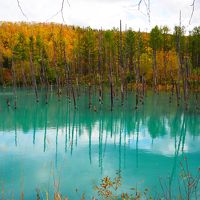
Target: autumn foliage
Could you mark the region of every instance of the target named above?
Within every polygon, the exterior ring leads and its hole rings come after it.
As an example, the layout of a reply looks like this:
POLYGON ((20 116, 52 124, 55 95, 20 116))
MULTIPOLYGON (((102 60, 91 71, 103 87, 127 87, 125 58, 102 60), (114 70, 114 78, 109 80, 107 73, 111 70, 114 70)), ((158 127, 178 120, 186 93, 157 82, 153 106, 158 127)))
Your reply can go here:
MULTIPOLYGON (((19 23, 1 22, 0 27, 0 81, 1 85, 7 85, 12 84, 13 70, 16 75, 16 81, 19 86, 26 86, 32 84, 31 79, 30 56, 31 54, 37 84, 41 84, 48 80, 48 82, 53 84, 60 81, 61 86, 65 84, 66 77, 68 71, 69 79, 75 83, 77 81, 84 83, 97 83, 100 76, 102 82, 107 83, 109 79, 110 68, 112 71, 113 84, 117 85, 121 79, 120 52, 120 37, 118 29, 106 30, 94 30, 90 28, 83 28, 51 23, 19 23)), ((138 74, 143 76, 147 84, 154 85, 171 84, 171 79, 178 80, 178 74, 180 62, 184 69, 188 70, 190 82, 199 80, 200 62, 200 27, 196 27, 188 36, 184 36, 184 27, 175 27, 173 34, 169 34, 169 29, 165 26, 160 28, 155 26, 150 33, 135 32, 130 29, 122 32, 122 54, 125 80, 129 83, 135 82, 136 76, 136 70, 139 70, 138 74)))

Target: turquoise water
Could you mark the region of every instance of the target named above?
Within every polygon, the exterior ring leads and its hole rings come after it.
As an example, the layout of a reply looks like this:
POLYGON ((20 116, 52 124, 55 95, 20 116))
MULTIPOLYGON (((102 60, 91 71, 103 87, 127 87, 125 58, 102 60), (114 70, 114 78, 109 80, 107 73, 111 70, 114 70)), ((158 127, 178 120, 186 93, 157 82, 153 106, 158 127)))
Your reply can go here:
POLYGON ((25 199, 35 199, 36 195, 36 189, 40 190, 41 194, 45 195, 45 191, 51 193, 58 188, 64 195, 66 194, 72 199, 80 199, 82 193, 85 193, 88 199, 95 194, 94 186, 100 183, 100 179, 105 176, 115 177, 116 172, 120 171, 123 178, 123 190, 129 191, 129 189, 136 186, 140 189, 150 188, 151 191, 160 191, 159 178, 175 180, 180 173, 180 161, 183 160, 183 155, 187 157, 189 168, 194 175, 200 165, 200 113, 194 111, 193 106, 193 101, 190 102, 190 106, 188 111, 184 111, 182 105, 177 109, 175 99, 169 104, 169 94, 164 92, 158 95, 148 92, 146 97, 144 106, 140 106, 137 112, 134 108, 135 100, 133 93, 128 93, 125 102, 124 107, 120 107, 120 100, 115 98, 114 112, 110 112, 109 96, 105 91, 104 96, 104 103, 101 107, 98 102, 98 97, 93 94, 92 101, 92 110, 88 109, 88 91, 83 89, 80 96, 77 100, 77 111, 73 107, 73 101, 70 102, 66 96, 62 96, 59 102, 56 94, 50 92, 48 105, 45 104, 45 94, 41 91, 39 95, 40 99, 39 103, 35 103, 34 93, 30 90, 17 90, 17 110, 13 110, 13 95, 11 89, 1 89, 0 96, 0 182, 1 190, 4 191, 4 199, 10 199, 13 195, 15 199, 19 199, 21 191, 24 192, 25 199), (6 98, 10 98, 11 106, 9 109, 6 104, 6 98), (93 106, 97 108, 97 112, 93 111, 93 106))

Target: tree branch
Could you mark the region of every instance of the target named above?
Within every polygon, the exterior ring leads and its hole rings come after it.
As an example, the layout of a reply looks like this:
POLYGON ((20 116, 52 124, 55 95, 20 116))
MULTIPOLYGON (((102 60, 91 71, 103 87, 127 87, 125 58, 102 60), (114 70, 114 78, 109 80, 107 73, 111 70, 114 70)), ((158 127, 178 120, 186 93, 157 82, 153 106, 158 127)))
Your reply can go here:
POLYGON ((20 10, 23 16, 28 20, 28 18, 25 13, 24 13, 22 8, 20 4, 20 2, 21 1, 17 0, 18 6, 18 7, 20 10))
MULTIPOLYGON (((64 18, 64 14, 63 13, 65 0, 62 0, 61 9, 60 11, 62 16, 63 24, 65 22, 64 18)), ((70 4, 68 0, 67 1, 69 8, 70 6, 70 4)))
MULTIPOLYGON (((61 7, 62 8, 58 11, 52 16, 46 20, 46 22, 58 15, 60 12, 61 14, 61 15, 63 23, 65 22, 64 17, 64 13, 63 15, 64 8, 65 0, 62 0, 61 7)), ((67 3, 70 8, 70 4, 68 0, 67 1, 67 3)))
POLYGON ((151 16, 150 13, 150 6, 151 2, 150 1, 152 0, 139 0, 139 2, 135 5, 132 7, 138 7, 138 11, 139 11, 143 14, 145 14, 141 12, 140 7, 141 9, 141 5, 143 2, 146 8, 146 15, 148 18, 149 24, 151 20, 149 19, 151 19, 150 16, 151 16))
POLYGON ((138 10, 140 10, 140 7, 143 0, 140 0, 137 5, 138 6, 138 10))
POLYGON ((57 12, 46 20, 46 22, 47 22, 58 15, 60 12, 59 10, 58 12, 57 12))
POLYGON ((195 6, 195 1, 197 0, 193 0, 192 4, 189 6, 192 6, 192 10, 189 22, 189 26, 191 23, 194 12, 195 6))
POLYGON ((145 5, 148 19, 149 23, 150 23, 151 19, 150 21, 150 0, 147 0, 147 3, 146 0, 143 0, 145 5))

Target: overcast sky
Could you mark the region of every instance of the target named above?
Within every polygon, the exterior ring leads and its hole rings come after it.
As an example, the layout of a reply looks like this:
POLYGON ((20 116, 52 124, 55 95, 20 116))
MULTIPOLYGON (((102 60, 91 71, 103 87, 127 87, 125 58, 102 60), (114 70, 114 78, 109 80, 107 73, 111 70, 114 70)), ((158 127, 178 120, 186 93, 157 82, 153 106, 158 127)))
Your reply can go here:
MULTIPOLYGON (((151 0, 151 20, 149 24, 146 9, 144 2, 142 4, 139 12, 136 5, 139 0, 73 0, 69 0, 70 6, 68 5, 67 0, 65 0, 64 9, 64 15, 65 23, 70 25, 89 26, 93 28, 101 28, 106 29, 119 26, 119 20, 121 19, 124 26, 131 27, 135 30, 141 29, 143 31, 149 31, 153 26, 158 25, 160 26, 167 25, 172 29, 174 25, 179 25, 179 12, 182 11, 182 24, 186 26, 189 31, 195 26, 200 25, 200 0, 196 0, 194 13, 191 24, 189 26, 189 21, 192 10, 191 4, 193 0, 151 0)), ((56 22, 62 22, 61 12, 54 16, 60 9, 61 7, 62 0, 19 0, 22 8, 28 19, 25 18, 20 11, 17 5, 17 0, 0 0, 0 21, 12 21, 45 22, 46 20, 56 22)))

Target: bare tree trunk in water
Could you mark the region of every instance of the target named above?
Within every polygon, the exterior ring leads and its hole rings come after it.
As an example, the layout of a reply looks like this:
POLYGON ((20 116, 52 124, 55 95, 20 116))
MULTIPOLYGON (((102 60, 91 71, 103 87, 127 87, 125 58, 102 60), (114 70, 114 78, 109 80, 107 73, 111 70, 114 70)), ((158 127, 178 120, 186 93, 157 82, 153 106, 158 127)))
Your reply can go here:
POLYGON ((22 61, 20 61, 20 66, 22 74, 23 82, 23 87, 27 87, 27 82, 24 70, 24 67, 22 61))
POLYGON ((110 95, 111 107, 111 111, 113 111, 113 88, 112 73, 112 59, 111 50, 110 52, 109 67, 109 75, 110 89, 110 95))
POLYGON ((181 105, 180 104, 179 102, 180 100, 180 83, 182 72, 182 65, 183 63, 180 50, 180 46, 181 32, 182 31, 181 28, 181 11, 180 13, 180 26, 179 24, 180 28, 179 33, 178 32, 178 37, 176 37, 176 40, 178 41, 176 41, 178 45, 178 60, 179 64, 178 73, 178 83, 176 83, 176 87, 177 101, 177 106, 181 105))
POLYGON ((56 43, 54 39, 53 40, 53 53, 54 65, 56 73, 56 84, 57 90, 58 100, 60 101, 61 92, 60 85, 60 77, 57 64, 57 60, 56 47, 56 43))
POLYGON ((4 76, 3 69, 3 65, 1 61, 2 60, 1 53, 0 54, 0 85, 4 86, 4 76))
POLYGON ((139 29, 138 42, 138 50, 137 61, 137 65, 135 62, 134 67, 135 75, 136 79, 135 77, 136 84, 135 86, 136 88, 136 104, 135 108, 136 110, 138 109, 139 97, 139 91, 140 75, 140 60, 141 54, 140 50, 141 52, 140 47, 140 39, 141 41, 140 35, 140 31, 139 29))
POLYGON ((120 50, 119 48, 120 52, 120 60, 121 74, 121 104, 123 107, 124 101, 124 72, 125 74, 124 69, 123 55, 122 46, 122 24, 120 19, 120 42, 119 40, 120 44, 120 50))
POLYGON ((33 53, 34 52, 30 51, 30 59, 29 57, 30 61, 30 68, 31 72, 32 84, 34 88, 36 100, 36 102, 39 102, 38 94, 37 85, 35 74, 34 66, 33 61, 33 53))
POLYGON ((14 109, 18 108, 17 107, 17 103, 16 88, 16 73, 13 59, 13 55, 12 58, 12 74, 13 78, 12 76, 13 82, 13 88, 14 102, 14 109))
POLYGON ((185 110, 188 110, 188 105, 189 107, 188 103, 189 97, 189 51, 188 42, 187 44, 186 55, 185 70, 183 75, 184 91, 184 96, 185 110))
POLYGON ((77 53, 75 57, 76 57, 76 63, 75 72, 76 76, 75 85, 75 90, 77 94, 77 98, 79 98, 80 94, 79 83, 79 75, 78 70, 80 65, 79 62, 80 64, 79 58, 80 60, 79 55, 79 53, 77 53))
POLYGON ((142 75, 142 95, 141 102, 142 100, 142 105, 144 105, 145 91, 145 81, 144 72, 142 75))
POLYGON ((164 75, 165 77, 164 76, 165 84, 165 88, 167 91, 167 53, 165 49, 165 46, 164 49, 164 53, 163 57, 164 61, 164 75))
POLYGON ((200 109, 198 105, 199 99, 198 101, 198 96, 199 90, 198 92, 198 87, 199 77, 197 81, 196 80, 195 94, 195 103, 196 111, 198 111, 200 109))
POLYGON ((153 86, 155 94, 157 91, 157 64, 156 60, 157 54, 156 49, 153 49, 153 86))
POLYGON ((74 89, 70 76, 70 67, 68 63, 67 62, 66 49, 64 45, 64 61, 65 69, 65 73, 67 76, 67 81, 66 79, 67 86, 67 90, 69 90, 69 94, 72 93, 73 100, 74 104, 74 108, 75 110, 77 106, 76 103, 76 99, 74 89))
POLYGON ((172 69, 172 62, 170 66, 170 70, 171 84, 171 93, 169 99, 169 103, 173 102, 172 101, 172 99, 174 95, 174 90, 175 82, 173 78, 172 69))
MULTIPOLYGON (((88 106, 90 110, 92 106, 91 97, 92 96, 91 91, 92 87, 91 82, 89 82, 88 87, 88 98, 89 96, 88 105, 88 106)), ((89 47, 88 57, 88 61, 89 71, 90 76, 91 74, 91 50, 89 47)))
POLYGON ((179 83, 178 85, 176 81, 175 83, 176 93, 177 105, 179 108, 180 102, 179 103, 180 100, 180 92, 179 83))
POLYGON ((88 95, 89 101, 88 106, 90 110, 92 106, 91 99, 91 83, 89 81, 88 88, 88 95))
POLYGON ((77 106, 76 105, 76 99, 74 89, 72 83, 71 85, 71 90, 74 104, 74 108, 75 110, 77 106))
POLYGON ((102 60, 102 34, 100 31, 99 37, 99 41, 98 56, 98 72, 97 76, 99 84, 99 100, 100 106, 103 102, 102 91, 102 74, 101 70, 102 60))
POLYGON ((188 91, 188 79, 189 79, 188 75, 188 71, 189 63, 188 58, 186 58, 186 62, 185 71, 183 75, 183 86, 184 98, 185 110, 188 110, 188 100, 189 96, 188 91))
POLYGON ((42 73, 43 79, 45 86, 45 103, 48 104, 48 96, 49 84, 48 80, 47 71, 44 60, 44 46, 41 53, 42 61, 41 65, 42 69, 42 73))

